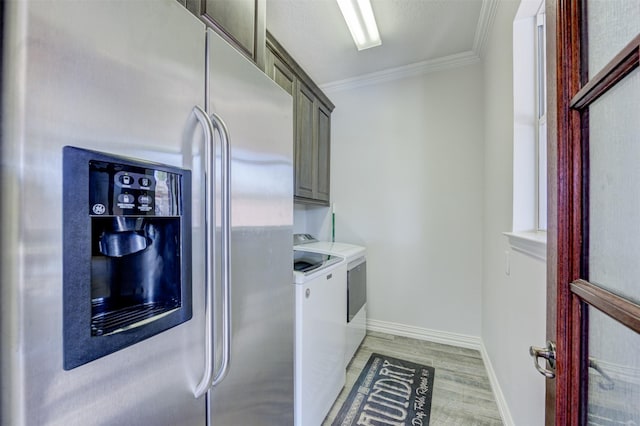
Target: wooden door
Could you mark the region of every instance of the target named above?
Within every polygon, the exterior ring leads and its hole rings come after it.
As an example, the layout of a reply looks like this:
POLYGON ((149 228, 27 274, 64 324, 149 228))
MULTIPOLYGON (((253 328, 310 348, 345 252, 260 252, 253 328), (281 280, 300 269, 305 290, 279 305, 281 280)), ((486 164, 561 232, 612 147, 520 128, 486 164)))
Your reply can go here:
POLYGON ((550 105, 555 104, 553 122, 550 126, 549 211, 548 338, 556 343, 555 378, 547 381, 547 424, 565 425, 588 424, 640 424, 640 67, 640 2, 633 0, 550 0, 547 5, 548 23, 556 27, 548 46, 556 53, 549 63, 556 65, 550 72, 550 105))

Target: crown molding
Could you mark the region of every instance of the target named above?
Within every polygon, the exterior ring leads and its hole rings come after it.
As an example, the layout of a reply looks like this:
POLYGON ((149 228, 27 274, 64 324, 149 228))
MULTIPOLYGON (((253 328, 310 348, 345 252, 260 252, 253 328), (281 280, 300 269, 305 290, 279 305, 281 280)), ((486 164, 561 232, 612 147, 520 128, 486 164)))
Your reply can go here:
POLYGON ((325 93, 337 92, 391 81, 459 67, 472 65, 478 63, 483 55, 490 30, 493 24, 499 0, 483 0, 477 26, 472 50, 448 56, 384 70, 355 77, 328 83, 319 86, 325 93))
POLYGON ((483 57, 489 33, 494 21, 499 0, 483 0, 482 3, 480 14, 476 30, 474 42, 473 46, 473 50, 479 57, 483 57))
POLYGON ((478 63, 481 59, 475 53, 471 51, 460 53, 440 58, 388 69, 326 84, 320 86, 321 89, 327 93, 335 92, 345 90, 387 82, 400 79, 417 76, 448 69, 470 65, 478 63))

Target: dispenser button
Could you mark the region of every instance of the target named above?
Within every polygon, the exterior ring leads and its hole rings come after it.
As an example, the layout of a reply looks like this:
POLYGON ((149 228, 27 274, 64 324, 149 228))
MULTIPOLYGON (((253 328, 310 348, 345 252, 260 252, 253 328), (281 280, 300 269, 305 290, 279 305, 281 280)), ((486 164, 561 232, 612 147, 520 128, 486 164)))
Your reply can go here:
POLYGON ((130 204, 134 202, 134 196, 130 194, 120 194, 118 197, 118 201, 121 203, 130 204))
POLYGON ((143 177, 139 179, 139 182, 140 186, 146 187, 150 187, 152 185, 152 181, 151 179, 146 177, 143 177))
POLYGON ((147 194, 143 194, 138 196, 138 200, 139 204, 138 206, 138 210, 147 214, 153 210, 153 208, 151 204, 153 200, 153 197, 147 194))
POLYGON ((138 198, 138 202, 141 204, 151 204, 152 200, 151 196, 144 194, 146 195, 140 195, 138 198))
POLYGON ((121 175, 120 178, 120 182, 124 185, 130 185, 133 183, 133 179, 131 176, 127 175, 121 175))

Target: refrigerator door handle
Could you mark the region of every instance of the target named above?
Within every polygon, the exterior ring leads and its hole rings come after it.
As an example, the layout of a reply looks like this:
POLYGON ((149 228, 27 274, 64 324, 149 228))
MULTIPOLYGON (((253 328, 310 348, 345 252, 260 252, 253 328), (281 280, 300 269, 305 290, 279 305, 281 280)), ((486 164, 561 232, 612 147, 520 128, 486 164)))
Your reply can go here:
POLYGON ((222 286, 221 290, 222 304, 222 324, 223 334, 222 339, 223 343, 221 364, 220 369, 214 378, 211 387, 215 386, 224 380, 228 372, 230 361, 231 339, 231 299, 230 288, 231 278, 230 274, 231 268, 231 263, 230 240, 231 234, 230 213, 231 209, 230 184, 230 144, 228 128, 220 116, 212 112, 210 118, 221 139, 221 224, 222 232, 221 239, 222 249, 221 266, 222 286))
POLYGON ((198 398, 205 394, 211 386, 214 366, 213 351, 213 344, 214 338, 213 333, 214 279, 214 248, 215 214, 213 193, 214 183, 215 150, 214 133, 214 127, 209 117, 200 106, 194 106, 193 112, 203 128, 205 137, 205 257, 205 336, 204 344, 205 348, 205 365, 203 376, 194 391, 194 397, 198 398))

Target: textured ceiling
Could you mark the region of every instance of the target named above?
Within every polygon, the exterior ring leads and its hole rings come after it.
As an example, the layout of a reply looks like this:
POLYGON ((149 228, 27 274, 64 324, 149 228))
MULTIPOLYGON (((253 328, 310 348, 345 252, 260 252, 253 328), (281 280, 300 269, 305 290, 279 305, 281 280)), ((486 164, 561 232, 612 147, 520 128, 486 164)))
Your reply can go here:
POLYGON ((267 0, 267 28, 311 77, 317 84, 324 85, 390 69, 443 58, 468 52, 474 52, 478 43, 476 30, 482 27, 482 0, 372 0, 372 5, 382 39, 382 46, 360 51, 355 46, 335 0, 267 0))

